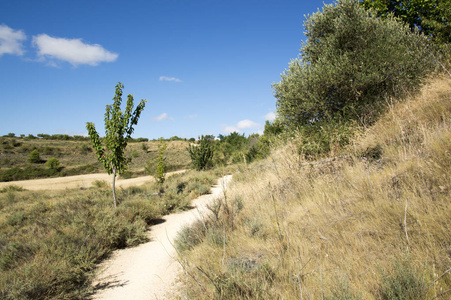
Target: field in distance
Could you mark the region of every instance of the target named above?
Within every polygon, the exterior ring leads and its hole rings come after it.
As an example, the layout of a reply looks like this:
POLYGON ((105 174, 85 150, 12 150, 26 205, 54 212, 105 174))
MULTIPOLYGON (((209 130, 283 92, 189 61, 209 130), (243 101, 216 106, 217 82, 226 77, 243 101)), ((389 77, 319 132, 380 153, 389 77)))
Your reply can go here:
MULTIPOLYGON (((78 139, 59 140, 40 138, 33 138, 9 136, 4 136, 0 138, 0 181, 11 181, 85 174, 97 173, 101 173, 105 172, 102 164, 97 161, 97 157, 89 140, 82 137, 78 139), (60 162, 57 167, 52 169, 47 162, 50 158, 55 158, 60 162), (33 150, 37 150, 40 158, 30 161, 33 150)), ((158 149, 159 141, 150 141, 146 142, 129 142, 126 149, 126 156, 132 159, 127 172, 122 177, 129 177, 141 175, 146 175, 145 171, 145 167, 149 161, 153 163, 158 155, 158 149)), ((168 171, 171 171, 189 168, 191 162, 189 155, 186 149, 189 145, 189 141, 179 140, 164 142, 168 145, 164 153, 165 154, 168 171)))

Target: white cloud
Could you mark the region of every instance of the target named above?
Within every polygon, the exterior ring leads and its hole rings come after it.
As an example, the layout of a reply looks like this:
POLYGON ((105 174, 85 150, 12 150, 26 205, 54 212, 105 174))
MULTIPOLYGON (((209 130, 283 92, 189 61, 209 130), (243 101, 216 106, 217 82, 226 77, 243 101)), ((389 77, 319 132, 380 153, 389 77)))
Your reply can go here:
POLYGON ((70 39, 50 37, 46 34, 41 34, 33 37, 33 45, 38 48, 38 55, 43 59, 55 59, 69 62, 70 63, 75 66, 81 64, 85 64, 95 66, 102 62, 111 62, 117 60, 118 54, 110 52, 98 44, 89 44, 83 43, 81 39, 70 39))
POLYGON ((262 126, 250 120, 242 120, 237 123, 237 128, 240 129, 255 128, 259 128, 262 126))
POLYGON ((234 132, 236 132, 240 133, 242 130, 247 129, 253 128, 256 129, 261 129, 262 127, 261 125, 250 120, 246 120, 248 119, 240 121, 234 126, 231 126, 225 125, 222 127, 222 131, 227 134, 234 132))
POLYGON ((276 117, 276 114, 274 112, 270 112, 264 116, 264 119, 270 121, 274 121, 276 117))
POLYGON ((196 114, 191 114, 193 115, 189 115, 188 118, 191 119, 195 119, 199 116, 196 114))
POLYGON ((170 117, 169 117, 167 113, 162 113, 162 114, 156 117, 152 118, 154 121, 158 121, 158 122, 166 120, 174 120, 174 118, 170 117))
POLYGON ((160 76, 159 79, 161 81, 167 81, 182 82, 180 79, 174 77, 160 76))
POLYGON ((223 126, 222 131, 227 134, 229 134, 233 132, 239 132, 239 129, 233 126, 223 126))
POLYGON ((4 54, 19 55, 19 56, 24 54, 23 46, 22 41, 26 40, 26 36, 24 32, 20 30, 15 30, 11 28, 6 25, 0 25, 0 57, 4 54))

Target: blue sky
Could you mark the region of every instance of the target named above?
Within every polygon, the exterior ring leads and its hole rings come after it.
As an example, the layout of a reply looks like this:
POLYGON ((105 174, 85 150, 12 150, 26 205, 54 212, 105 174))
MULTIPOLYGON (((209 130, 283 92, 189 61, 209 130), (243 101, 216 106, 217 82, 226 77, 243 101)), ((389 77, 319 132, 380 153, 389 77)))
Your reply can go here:
POLYGON ((248 134, 262 131, 266 119, 273 118, 276 104, 271 84, 280 80, 280 75, 288 66, 290 59, 298 56, 304 29, 302 25, 306 14, 313 13, 323 6, 323 1, 255 1, 215 0, 107 1, 16 0, 0 2, 0 136, 12 132, 16 134, 59 134, 84 135, 86 121, 94 122, 100 134, 104 134, 103 119, 106 104, 111 104, 117 82, 124 83, 124 105, 128 94, 134 94, 135 106, 142 99, 148 100, 135 131, 134 137, 155 138, 177 136, 189 138, 205 134, 226 134, 232 131, 248 134))

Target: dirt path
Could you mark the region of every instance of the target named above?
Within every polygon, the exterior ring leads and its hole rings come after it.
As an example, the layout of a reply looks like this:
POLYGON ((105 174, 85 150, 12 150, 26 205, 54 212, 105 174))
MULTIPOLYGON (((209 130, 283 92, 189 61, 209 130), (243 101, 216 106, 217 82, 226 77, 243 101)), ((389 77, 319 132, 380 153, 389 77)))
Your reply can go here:
POLYGON ((131 299, 168 299, 168 293, 173 289, 177 275, 181 272, 181 267, 175 260, 176 252, 172 245, 177 233, 184 225, 188 225, 198 218, 206 210, 206 205, 215 199, 223 196, 223 192, 232 177, 231 175, 221 178, 218 185, 212 188, 212 194, 201 196, 192 202, 194 209, 182 213, 165 216, 162 223, 152 226, 149 234, 150 242, 132 248, 116 251, 110 259, 101 264, 97 279, 93 285, 97 292, 92 299, 124 300, 131 299))
MULTIPOLYGON (((112 176, 105 173, 100 173, 96 174, 81 175, 62 177, 30 180, 6 182, 0 182, 0 189, 10 185, 19 186, 29 190, 60 190, 76 188, 87 188, 93 185, 91 184, 98 180, 102 181, 103 180, 110 184, 112 180, 112 176)), ((153 180, 153 178, 149 176, 145 176, 129 179, 116 179, 116 187, 128 187, 134 185, 140 185, 146 182, 153 180)), ((185 172, 186 170, 171 172, 166 174, 170 176, 174 174, 185 172)))

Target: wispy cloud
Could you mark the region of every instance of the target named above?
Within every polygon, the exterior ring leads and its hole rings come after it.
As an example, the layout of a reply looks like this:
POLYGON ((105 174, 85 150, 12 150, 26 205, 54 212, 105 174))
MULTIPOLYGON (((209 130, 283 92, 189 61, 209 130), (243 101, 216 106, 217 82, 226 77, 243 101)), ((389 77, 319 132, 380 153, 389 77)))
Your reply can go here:
POLYGON ((102 62, 113 62, 118 58, 118 54, 110 52, 98 44, 89 44, 85 43, 80 39, 69 39, 52 37, 46 34, 41 34, 33 37, 33 45, 37 48, 38 54, 42 60, 48 59, 50 64, 55 64, 53 60, 57 60, 66 61, 75 66, 82 64, 85 64, 95 66, 102 62))
POLYGON ((159 79, 161 81, 167 81, 182 82, 180 79, 174 77, 160 76, 159 79))
POLYGON ((0 27, 0 57, 4 54, 18 55, 20 56, 24 54, 22 42, 27 39, 25 33, 21 30, 15 30, 11 28, 6 25, 2 24, 0 27))
POLYGON ((264 119, 268 121, 274 121, 276 117, 276 114, 274 112, 270 112, 264 116, 264 119))
POLYGON ((162 114, 156 117, 155 117, 151 119, 158 122, 162 121, 167 120, 174 120, 174 118, 170 117, 169 117, 167 113, 162 113, 162 114))
POLYGON ((189 115, 188 118, 191 119, 195 119, 199 116, 196 114, 191 114, 193 115, 189 115))

